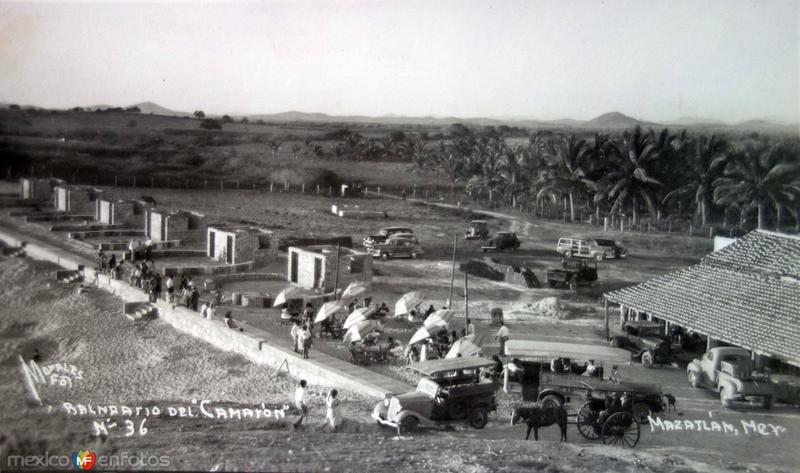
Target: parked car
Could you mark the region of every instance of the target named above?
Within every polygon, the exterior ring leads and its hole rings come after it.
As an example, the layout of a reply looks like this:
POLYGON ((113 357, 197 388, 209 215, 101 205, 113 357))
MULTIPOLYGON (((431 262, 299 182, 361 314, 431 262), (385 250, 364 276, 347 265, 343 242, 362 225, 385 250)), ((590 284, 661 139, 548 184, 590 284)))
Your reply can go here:
POLYGON ((432 360, 413 364, 408 367, 423 375, 414 391, 392 396, 374 406, 372 416, 380 425, 396 428, 400 436, 416 430, 420 425, 429 426, 458 422, 464 422, 477 429, 483 429, 488 421, 489 412, 497 410, 496 395, 499 384, 478 377, 480 368, 493 367, 494 361, 477 356, 432 360))
POLYGON ((562 267, 549 269, 546 272, 546 279, 548 284, 551 288, 562 287, 568 287, 574 290, 580 285, 592 285, 597 279, 597 264, 587 262, 589 261, 573 258, 564 258, 562 261, 562 267))
POLYGON ((731 407, 734 401, 747 401, 753 398, 760 398, 762 406, 766 408, 771 407, 775 392, 775 385, 770 380, 768 374, 758 374, 754 372, 749 350, 737 347, 718 347, 710 349, 701 359, 694 359, 687 367, 687 375, 690 385, 695 388, 702 387, 718 392, 723 407, 731 407))
POLYGON ((378 257, 383 260, 387 260, 391 258, 406 257, 414 259, 424 254, 424 249, 418 243, 415 238, 397 238, 393 236, 381 243, 373 244, 370 248, 370 252, 373 257, 378 257))
POLYGON ((381 243, 385 241, 388 237, 397 234, 414 234, 413 230, 406 227, 386 227, 381 229, 380 229, 378 233, 373 235, 370 235, 364 238, 363 243, 364 247, 368 248, 377 243, 381 243))
POLYGON ((490 251, 504 251, 508 249, 515 251, 520 248, 520 242, 516 234, 511 232, 498 232, 495 236, 485 242, 482 247, 484 252, 490 251))
POLYGON ((589 258, 601 261, 605 259, 617 258, 623 258, 627 256, 627 250, 623 248, 620 242, 607 239, 595 238, 569 237, 559 238, 557 245, 556 251, 566 257, 578 257, 589 258))
POLYGON ((490 234, 487 222, 482 220, 475 220, 470 223, 470 227, 465 233, 465 239, 469 240, 482 239, 487 239, 490 234))
POLYGON ((664 334, 664 329, 659 323, 650 321, 629 321, 624 324, 622 333, 613 335, 609 339, 610 346, 630 350, 634 357, 639 359, 644 367, 650 368, 656 363, 670 364, 675 360, 671 347, 671 338, 664 334))

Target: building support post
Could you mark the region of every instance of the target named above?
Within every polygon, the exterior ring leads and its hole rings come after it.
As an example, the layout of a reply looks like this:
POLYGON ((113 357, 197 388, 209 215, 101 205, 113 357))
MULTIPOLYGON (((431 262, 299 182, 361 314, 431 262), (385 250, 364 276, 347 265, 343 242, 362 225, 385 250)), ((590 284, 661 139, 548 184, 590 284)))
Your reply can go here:
POLYGON ((609 337, 609 306, 608 299, 604 299, 604 324, 605 338, 608 339, 609 337))

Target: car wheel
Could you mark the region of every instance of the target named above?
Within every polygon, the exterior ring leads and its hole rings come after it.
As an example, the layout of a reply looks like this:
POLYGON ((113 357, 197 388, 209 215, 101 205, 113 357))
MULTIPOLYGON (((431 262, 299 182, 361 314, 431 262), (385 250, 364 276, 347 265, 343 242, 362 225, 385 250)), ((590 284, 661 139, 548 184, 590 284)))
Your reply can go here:
POLYGON ((730 399, 729 398, 728 389, 723 387, 720 391, 720 401, 722 406, 726 408, 730 408, 732 403, 730 399))
POLYGON ((567 251, 565 254, 565 255, 567 258, 571 258, 573 255, 572 251, 567 251))
POLYGON ((488 411, 483 407, 476 407, 470 412, 469 419, 469 425, 476 429, 483 429, 488 422, 488 411))
POLYGON ((465 400, 458 400, 460 401, 450 402, 447 407, 447 412, 448 416, 452 419, 457 420, 466 419, 468 412, 468 408, 467 404, 465 400))
POLYGON ((563 405, 563 401, 557 396, 552 394, 550 394, 543 397, 540 404, 544 407, 560 407, 563 405))
POLYGON ((639 403, 633 404, 632 409, 632 413, 634 417, 638 422, 643 423, 647 422, 648 416, 652 415, 651 414, 651 409, 644 403, 639 403))
POLYGON ((596 257, 596 261, 601 262, 604 260, 604 255, 602 254, 598 254, 596 257))
POLYGON ((404 418, 403 419, 398 426, 398 434, 401 435, 410 434, 416 432, 418 427, 419 423, 418 419, 412 415, 411 415, 404 418))
POLYGON ((418 256, 416 252, 412 252, 411 254, 411 258, 413 259, 417 259, 418 256))
POLYGON ((694 371, 690 371, 688 374, 688 380, 691 387, 696 389, 700 387, 698 376, 694 371))
POLYGON ((388 253, 381 253, 381 259, 385 261, 388 260, 389 257, 388 253))
POLYGON ((642 354, 641 358, 641 362, 644 367, 648 368, 652 368, 654 363, 653 356, 651 352, 650 351, 646 351, 642 354))

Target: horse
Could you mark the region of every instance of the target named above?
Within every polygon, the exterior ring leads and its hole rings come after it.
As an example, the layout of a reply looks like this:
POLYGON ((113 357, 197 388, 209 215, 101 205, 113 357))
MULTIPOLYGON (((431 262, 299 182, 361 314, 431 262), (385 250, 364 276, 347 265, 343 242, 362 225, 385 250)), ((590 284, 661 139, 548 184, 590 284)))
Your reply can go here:
POLYGON ((534 439, 538 442, 538 429, 544 427, 556 424, 560 427, 561 433, 560 441, 567 441, 567 412, 565 408, 561 406, 531 406, 513 408, 512 415, 511 426, 515 425, 520 422, 524 421, 528 426, 525 440, 528 440, 532 429, 534 432, 534 439))

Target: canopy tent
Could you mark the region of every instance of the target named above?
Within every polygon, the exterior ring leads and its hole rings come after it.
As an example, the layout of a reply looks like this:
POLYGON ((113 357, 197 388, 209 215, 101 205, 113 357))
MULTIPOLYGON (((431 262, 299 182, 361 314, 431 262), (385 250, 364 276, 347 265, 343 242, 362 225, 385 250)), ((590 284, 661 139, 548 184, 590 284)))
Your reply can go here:
POLYGON ((607 346, 533 340, 508 340, 505 345, 505 355, 514 358, 535 358, 539 359, 568 358, 574 360, 595 360, 616 363, 628 363, 631 359, 631 353, 627 350, 607 346))

